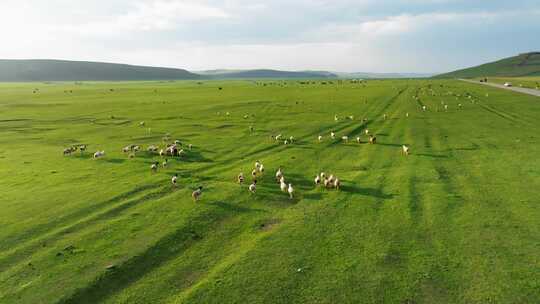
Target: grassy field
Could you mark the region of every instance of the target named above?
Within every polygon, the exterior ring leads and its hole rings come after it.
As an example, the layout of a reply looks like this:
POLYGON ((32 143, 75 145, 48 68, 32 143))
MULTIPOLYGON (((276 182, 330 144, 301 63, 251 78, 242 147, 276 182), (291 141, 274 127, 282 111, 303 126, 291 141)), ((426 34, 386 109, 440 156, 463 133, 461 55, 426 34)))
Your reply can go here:
POLYGON ((364 84, 301 84, 291 80, 285 85, 256 85, 249 81, 213 82, 177 82, 0 84, 0 303, 522 303, 540 303, 540 98, 452 80, 375 80, 364 84), (169 166, 152 173, 149 164, 161 157, 143 152, 130 159, 120 149, 128 144, 162 145, 165 134, 195 147, 182 159, 169 158, 169 166), (234 181, 241 170, 248 177, 257 159, 267 167, 254 195, 234 181), (312 181, 319 171, 335 174, 343 180, 342 191, 317 189, 312 181), (273 176, 280 165, 296 191, 292 201, 277 185, 273 176), (63 149, 74 144, 88 144, 89 152, 63 156, 63 149), (353 138, 360 134, 364 143, 330 140, 330 131, 353 138), (272 141, 271 135, 295 136, 295 143, 286 146, 272 141), (201 201, 193 202, 190 193, 199 185, 205 186, 201 201), (378 144, 366 144, 365 128, 376 134, 378 144), (410 145, 412 155, 401 155, 401 144, 410 145), (90 154, 105 149, 106 157, 94 160, 90 154), (174 188, 169 180, 177 172, 180 186, 174 188), (324 136, 322 144, 316 141, 319 134, 324 136))
MULTIPOLYGON (((488 80, 490 82, 501 84, 508 82, 512 83, 513 86, 520 87, 535 89, 540 89, 540 77, 489 77, 488 80)), ((484 79, 482 78, 477 78, 477 80, 484 79)))

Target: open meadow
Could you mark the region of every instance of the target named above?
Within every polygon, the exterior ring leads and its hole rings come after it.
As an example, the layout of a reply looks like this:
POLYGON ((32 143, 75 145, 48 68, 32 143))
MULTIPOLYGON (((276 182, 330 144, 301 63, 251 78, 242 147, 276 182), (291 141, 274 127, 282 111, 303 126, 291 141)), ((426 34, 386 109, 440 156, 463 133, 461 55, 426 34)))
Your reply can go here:
POLYGON ((453 80, 372 80, 366 81, 259 81, 94 82, 74 83, 0 83, 0 303, 473 303, 540 303, 540 98, 453 80), (184 156, 163 156, 146 150, 151 144, 162 148, 179 139, 184 156), (315 186, 314 179, 319 172, 336 175, 342 181, 340 190, 315 186), (293 198, 281 190, 274 176, 279 166, 294 189, 293 198), (256 160, 264 164, 264 173, 258 173, 255 194, 248 191, 256 160), (63 155, 66 147, 87 145, 87 151, 63 155), (203 185, 201 200, 194 202, 191 192, 203 185), (122 147, 139 144, 141 151, 124 153, 122 147), (377 138, 376 144, 369 144, 366 129, 377 138), (243 186, 236 181, 240 171, 246 176, 243 186), (105 151, 104 157, 92 158, 95 151, 105 151), (173 175, 179 175, 176 187, 170 182, 173 175), (403 155, 403 144, 410 148, 410 155, 403 155), (157 160, 158 170, 150 169, 157 160))

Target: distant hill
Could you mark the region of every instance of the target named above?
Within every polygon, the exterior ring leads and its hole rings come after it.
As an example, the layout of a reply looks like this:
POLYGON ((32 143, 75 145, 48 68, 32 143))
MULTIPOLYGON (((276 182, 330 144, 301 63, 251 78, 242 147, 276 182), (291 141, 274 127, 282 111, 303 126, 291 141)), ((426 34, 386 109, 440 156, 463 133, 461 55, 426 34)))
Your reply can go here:
POLYGON ((338 76, 334 73, 322 71, 284 71, 268 69, 255 69, 253 70, 212 70, 195 72, 205 77, 213 79, 246 79, 269 78, 281 79, 286 78, 288 79, 293 78, 303 79, 310 78, 337 78, 338 76))
POLYGON ((54 60, 0 60, 0 82, 54 81, 89 81, 93 80, 98 81, 157 80, 172 80, 199 79, 201 76, 182 69, 139 66, 120 64, 96 62, 54 60))
POLYGON ((540 76, 540 52, 530 52, 507 58, 497 61, 484 64, 477 66, 435 76, 437 78, 470 78, 496 76, 514 77, 527 76, 540 76))
POLYGON ((344 73, 338 72, 337 75, 341 78, 364 78, 362 79, 370 78, 374 79, 401 78, 424 78, 433 76, 433 74, 425 73, 380 73, 362 72, 344 73))
POLYGON ((219 70, 196 71, 195 73, 216 79, 251 78, 365 78, 420 78, 433 76, 433 74, 421 73, 380 73, 358 72, 354 72, 350 73, 344 72, 316 71, 295 71, 295 72, 265 69, 253 70, 237 70, 217 69, 219 70))

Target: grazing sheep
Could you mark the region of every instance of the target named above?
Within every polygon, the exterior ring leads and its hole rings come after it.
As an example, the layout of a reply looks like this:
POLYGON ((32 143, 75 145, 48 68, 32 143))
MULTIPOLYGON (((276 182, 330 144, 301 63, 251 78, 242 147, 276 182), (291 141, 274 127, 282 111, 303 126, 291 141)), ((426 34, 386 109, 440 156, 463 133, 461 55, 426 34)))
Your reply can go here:
POLYGON ((325 188, 327 188, 331 187, 331 183, 329 179, 328 178, 324 178, 324 184, 325 188))
POLYGON ((261 174, 264 173, 264 166, 261 162, 261 165, 260 165, 258 170, 261 174))
POLYGON ((445 111, 449 110, 448 109, 448 105, 445 104, 444 107, 445 111))
POLYGON ((139 124, 139 126, 143 127, 144 125, 145 127, 145 122, 143 121, 142 120, 139 124))
POLYGON ((97 159, 98 158, 105 156, 105 151, 98 151, 93 154, 93 158, 97 159))
POLYGON ((71 155, 72 151, 71 146, 70 148, 66 148, 63 150, 63 154, 64 156, 67 155, 71 155))
POLYGON ((134 146, 133 147, 133 152, 137 152, 140 151, 141 147, 140 149, 140 146, 136 145, 134 146))
POLYGON ((288 140, 285 140, 284 142, 284 146, 285 145, 289 144, 288 140))
POLYGON ((156 172, 158 168, 159 164, 160 163, 156 162, 154 163, 150 166, 151 170, 151 171, 156 172))
POLYGON ((192 198, 196 201, 198 201, 201 195, 202 195, 202 191, 203 187, 201 186, 199 186, 198 189, 192 192, 192 198))
POLYGON ((410 151, 410 148, 407 146, 406 145, 402 145, 402 151, 404 155, 409 155, 410 151))
POLYGON ((337 115, 335 115, 334 118, 335 121, 338 121, 339 120, 337 115))
POLYGON ((459 108, 462 108, 462 104, 460 102, 458 105, 459 108))
POLYGON ((372 135, 369 135, 369 143, 372 144, 376 144, 376 137, 372 135))
POLYGON ((256 185, 257 181, 255 179, 252 183, 251 185, 250 183, 249 190, 251 193, 255 193, 256 189, 256 185))
POLYGON ((318 141, 321 142, 323 138, 320 134, 318 137, 318 141))
POLYGON ((241 174, 240 172, 237 178, 237 180, 239 184, 243 184, 244 180, 244 175, 241 171, 241 174))
POLYGON ((317 174, 314 180, 315 184, 318 185, 321 183, 321 178, 319 174, 317 174))
POLYGON ((287 184, 282 180, 280 183, 280 188, 282 192, 286 192, 287 190, 287 184))
POLYGON ((287 191, 289 193, 290 199, 293 199, 293 194, 294 190, 291 183, 289 183, 287 191))
POLYGON ((342 136, 342 140, 347 143, 348 143, 348 138, 349 140, 348 136, 342 136))
POLYGON ((427 108, 424 104, 422 107, 423 112, 424 110, 425 112, 427 108))
POLYGON ((131 146, 127 146, 123 148, 122 147, 122 152, 127 153, 131 151, 132 147, 131 146))
POLYGON ((251 175, 252 173, 252 177, 255 179, 257 176, 257 169, 253 169, 251 175))
POLYGON ((407 117, 409 117, 409 113, 408 112, 404 115, 407 117))
POLYGON ((334 181, 334 185, 333 183, 334 188, 337 188, 335 189, 340 190, 341 182, 337 177, 334 181))
POLYGON ((176 174, 175 173, 171 179, 172 184, 175 186, 177 185, 177 183, 178 175, 176 174))
POLYGON ((290 143, 293 143, 294 139, 293 135, 292 137, 291 135, 289 138, 290 143))
POLYGON ((384 120, 388 119, 387 118, 387 114, 384 114, 383 117, 384 120))
POLYGON ((283 176, 283 172, 280 166, 278 169, 279 170, 277 170, 275 175, 276 179, 277 180, 279 181, 283 176))
MULTIPOLYGON (((147 150, 149 152, 157 152, 159 148, 157 146, 153 145, 152 145, 148 147, 147 150)), ((163 151, 162 149, 161 151, 163 151)))
POLYGON ((165 159, 162 164, 163 168, 166 168, 168 165, 168 159, 165 159))
POLYGON ((336 134, 334 134, 336 133, 332 131, 331 134, 331 138, 334 139, 335 139, 336 134))
POLYGON ((191 144, 189 144, 188 147, 189 150, 192 150, 193 149, 193 145, 191 144))
POLYGON ((84 151, 86 151, 87 147, 86 145, 80 145, 79 148, 81 154, 83 154, 84 151))
POLYGON ((278 141, 281 139, 282 135, 283 134, 279 134, 275 136, 275 140, 278 141))
POLYGON ((162 149, 160 149, 159 154, 162 158, 165 154, 165 151, 162 149))
POLYGON ((369 135, 369 130, 367 129, 365 129, 364 133, 367 135, 369 135))
POLYGON ((334 176, 332 173, 328 178, 329 182, 332 183, 334 182, 334 176))
POLYGON ((357 136, 356 139, 357 143, 361 143, 361 140, 360 136, 357 136))
POLYGON ((258 160, 257 160, 254 165, 255 169, 259 170, 260 166, 261 166, 261 162, 258 160))

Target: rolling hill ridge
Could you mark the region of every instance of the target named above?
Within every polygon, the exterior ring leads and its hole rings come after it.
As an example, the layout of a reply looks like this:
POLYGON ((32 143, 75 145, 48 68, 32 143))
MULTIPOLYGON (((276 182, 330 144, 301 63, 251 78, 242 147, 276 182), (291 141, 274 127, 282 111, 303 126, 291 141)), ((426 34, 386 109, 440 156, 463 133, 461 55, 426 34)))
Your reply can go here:
POLYGON ((0 60, 0 82, 54 81, 104 81, 137 80, 174 80, 197 79, 201 78, 201 76, 182 69, 128 65, 111 63, 76 61, 54 60, 45 60, 38 59, 34 60, 0 60))
POLYGON ((540 76, 540 52, 530 52, 517 55, 517 56, 507 58, 473 67, 442 74, 435 76, 435 78, 468 78, 494 76, 505 77, 540 76))

